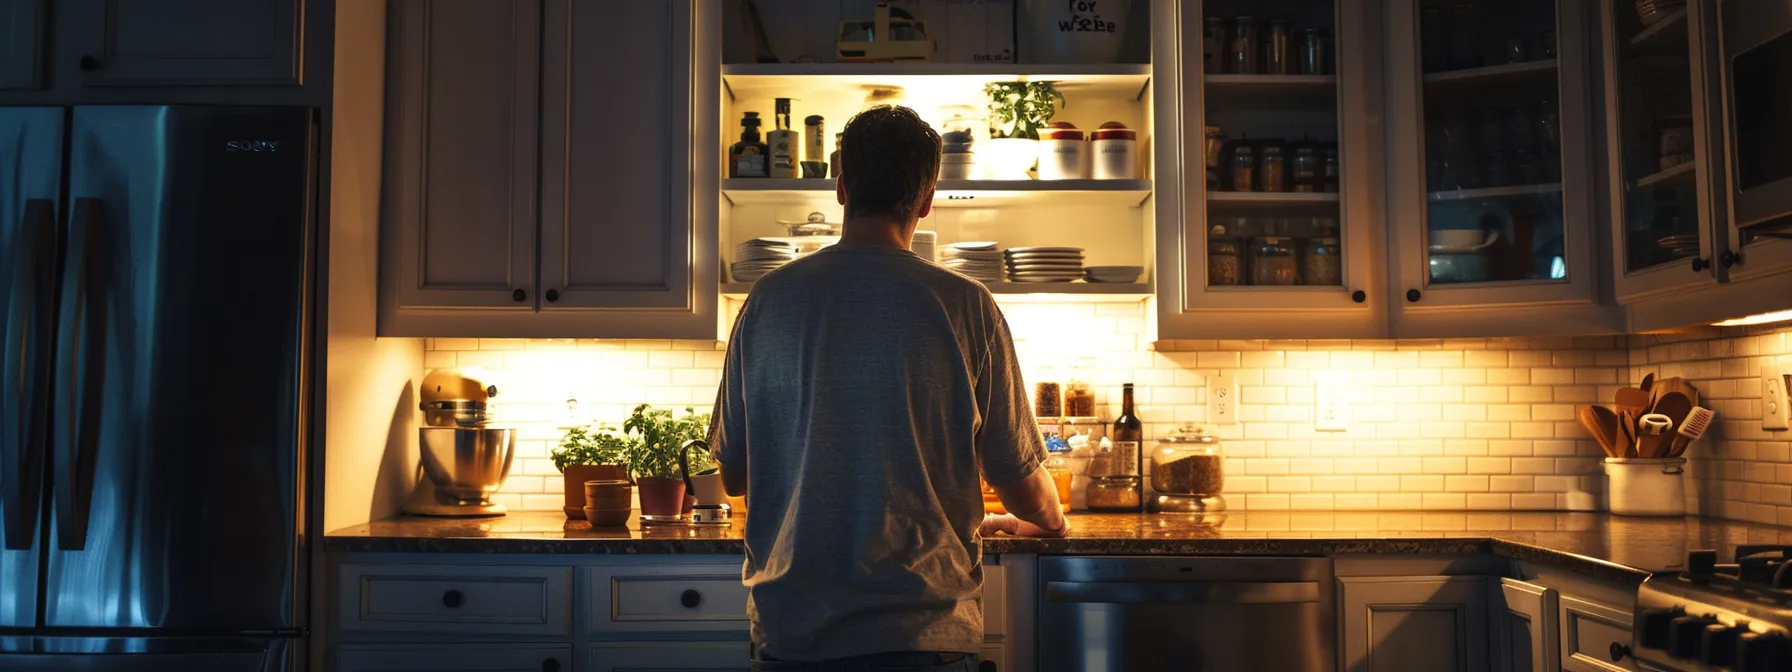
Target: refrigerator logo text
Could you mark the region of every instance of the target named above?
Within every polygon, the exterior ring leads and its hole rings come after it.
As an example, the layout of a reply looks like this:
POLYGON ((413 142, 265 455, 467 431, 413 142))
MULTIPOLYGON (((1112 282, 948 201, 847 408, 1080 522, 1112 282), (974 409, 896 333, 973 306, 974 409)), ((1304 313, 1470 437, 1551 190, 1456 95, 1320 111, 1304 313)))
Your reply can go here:
POLYGON ((231 153, 238 152, 249 152, 270 153, 277 152, 281 143, 277 141, 240 140, 240 141, 226 141, 226 151, 231 153))

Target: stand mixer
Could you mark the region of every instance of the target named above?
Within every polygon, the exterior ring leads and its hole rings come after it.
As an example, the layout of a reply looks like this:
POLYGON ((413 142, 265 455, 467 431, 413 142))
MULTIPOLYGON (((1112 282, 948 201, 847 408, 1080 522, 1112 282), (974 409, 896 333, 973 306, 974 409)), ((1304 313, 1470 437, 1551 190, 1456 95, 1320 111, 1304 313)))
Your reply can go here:
POLYGON ((490 496, 500 488, 507 477, 514 453, 515 428, 488 426, 490 399, 498 394, 498 388, 487 381, 484 373, 476 369, 438 369, 427 374, 420 389, 425 426, 419 428, 420 473, 416 487, 403 506, 404 512, 420 515, 452 517, 502 516, 507 512, 505 506, 490 501, 490 496))

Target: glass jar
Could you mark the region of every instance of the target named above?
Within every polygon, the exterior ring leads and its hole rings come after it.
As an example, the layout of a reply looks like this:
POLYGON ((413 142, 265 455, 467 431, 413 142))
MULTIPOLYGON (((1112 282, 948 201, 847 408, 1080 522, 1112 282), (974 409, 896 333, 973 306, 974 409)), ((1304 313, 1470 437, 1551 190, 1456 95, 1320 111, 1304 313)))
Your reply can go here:
POLYGON ((1072 483, 1074 472, 1070 460, 1071 448, 1062 438, 1054 434, 1049 437, 1047 442, 1048 456, 1043 465, 1054 484, 1063 514, 1071 511, 1072 494, 1072 483))
POLYGON ((1336 286, 1341 284, 1341 242, 1339 238, 1314 238, 1305 250, 1302 273, 1306 284, 1317 286, 1336 286))
POLYGON ((1141 508, 1142 502, 1140 476, 1110 476, 1091 479, 1087 489, 1086 497, 1089 510, 1094 512, 1115 513, 1138 512, 1141 508))
POLYGON ((1292 70, 1290 59, 1293 49, 1294 30, 1292 20, 1283 18, 1271 20, 1261 43, 1262 49, 1261 65, 1263 74, 1291 74, 1292 70))
POLYGON ((1208 242, 1208 266, 1209 286, 1236 286, 1242 282, 1242 260, 1239 243, 1235 239, 1210 238, 1208 242))
POLYGON ((1318 192, 1322 187, 1321 171, 1322 167, 1318 151, 1311 145, 1301 145, 1295 149, 1294 154, 1292 174, 1292 191, 1299 192, 1318 192))
POLYGON ((1225 74, 1260 74, 1258 60, 1259 49, 1258 44, 1256 19, 1251 16, 1240 16, 1233 19, 1231 34, 1225 55, 1225 74))
POLYGON ((1064 394, 1064 416, 1069 417, 1095 417, 1095 397, 1088 383, 1084 381, 1073 379, 1066 384, 1064 394))
POLYGON ((1337 193, 1340 188, 1340 162, 1338 149, 1334 146, 1322 150, 1322 184, 1321 191, 1328 193, 1337 193))
POLYGON ((1055 382, 1039 382, 1035 388, 1035 417, 1040 418, 1054 418, 1062 416, 1062 398, 1059 384, 1055 382))
POLYGON ((1258 160, 1261 167, 1261 179, 1256 190, 1267 192, 1281 192, 1286 190, 1287 168, 1282 146, 1278 144, 1267 144, 1260 148, 1258 160))
POLYGON ((1249 143, 1241 142, 1232 149, 1231 166, 1232 190, 1240 192, 1249 192, 1254 190, 1254 179, 1256 171, 1256 148, 1249 143))
POLYGON ((1298 284, 1298 271, 1292 250, 1280 238, 1264 238, 1256 246, 1252 260, 1252 269, 1251 284, 1258 286, 1289 286, 1298 284))
POLYGON ((1194 512, 1203 513, 1223 511, 1227 507, 1221 495, 1224 487, 1224 456, 1218 440, 1192 425, 1186 425, 1159 441, 1151 457, 1150 476, 1152 495, 1149 509, 1155 512, 1194 512))

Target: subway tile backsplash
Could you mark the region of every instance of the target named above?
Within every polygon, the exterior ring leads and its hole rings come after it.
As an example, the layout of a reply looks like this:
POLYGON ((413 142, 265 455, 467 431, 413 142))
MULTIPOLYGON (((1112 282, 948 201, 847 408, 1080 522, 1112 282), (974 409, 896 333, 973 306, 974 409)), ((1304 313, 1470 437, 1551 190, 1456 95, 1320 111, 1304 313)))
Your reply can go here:
MULTIPOLYGON (((1616 388, 1651 372, 1691 378, 1720 413, 1720 425, 1694 448, 1689 509, 1729 518, 1792 524, 1792 469, 1787 433, 1760 432, 1759 368, 1792 369, 1791 329, 1712 329, 1684 335, 1420 340, 1250 340, 1148 341, 1145 303, 1005 304, 1028 381, 1083 379, 1094 387, 1103 417, 1116 414, 1121 383, 1132 382, 1148 438, 1160 437, 1185 422, 1207 423, 1208 381, 1225 374, 1235 378, 1240 392, 1237 424, 1211 426, 1228 456, 1226 495, 1233 508, 1264 510, 1384 509, 1593 510, 1601 508, 1601 450, 1575 421, 1575 406, 1609 402, 1616 388), (1315 430, 1315 373, 1334 372, 1346 382, 1348 428, 1336 433, 1315 430)), ((714 341, 443 339, 429 339, 426 367, 479 366, 498 374, 506 389, 498 399, 503 419, 522 426, 516 462, 498 501, 518 509, 559 509, 562 482, 547 455, 567 425, 596 419, 619 422, 636 403, 706 412, 713 399, 725 345, 714 341)))

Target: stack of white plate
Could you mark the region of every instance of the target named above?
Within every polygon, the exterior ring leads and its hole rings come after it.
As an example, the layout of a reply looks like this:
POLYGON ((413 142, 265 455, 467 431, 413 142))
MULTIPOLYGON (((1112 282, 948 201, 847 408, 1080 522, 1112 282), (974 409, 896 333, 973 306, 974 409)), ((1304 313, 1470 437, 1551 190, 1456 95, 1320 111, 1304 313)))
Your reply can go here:
POLYGON ((985 283, 1002 282, 1003 276, 1002 253, 995 242, 960 242, 946 245, 940 248, 940 265, 985 283))
POLYGON ((1685 0, 1637 0, 1636 7, 1640 22, 1645 26, 1652 25, 1668 15, 1682 8, 1685 4, 1685 0))
POLYGON ((1145 270, 1140 266, 1090 266, 1085 269, 1085 281, 1093 283, 1136 283, 1145 270))
POLYGON ((1072 247, 1022 247, 1006 249, 1004 253, 1009 279, 1015 282, 1069 282, 1083 277, 1083 249, 1072 247))
POLYGON ((798 248, 785 241, 776 239, 756 238, 736 245, 735 260, 731 265, 731 274, 736 282, 754 282, 768 272, 798 257, 798 248))

